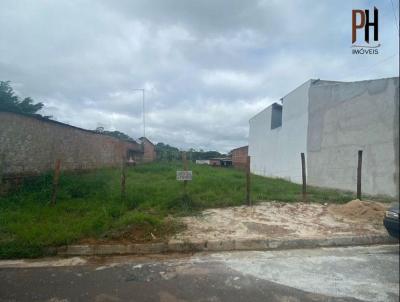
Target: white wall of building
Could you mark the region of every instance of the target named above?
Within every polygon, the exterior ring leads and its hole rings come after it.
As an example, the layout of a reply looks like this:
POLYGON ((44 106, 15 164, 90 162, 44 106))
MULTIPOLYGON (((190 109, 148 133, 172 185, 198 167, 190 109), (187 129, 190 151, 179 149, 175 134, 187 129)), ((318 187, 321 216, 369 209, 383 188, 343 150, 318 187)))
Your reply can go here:
POLYGON ((282 126, 271 130, 271 119, 272 105, 250 119, 249 149, 252 173, 264 176, 284 178, 297 183, 301 183, 301 166, 300 153, 304 152, 306 156, 307 183, 310 185, 356 191, 357 151, 363 149, 362 184, 363 193, 399 197, 399 78, 383 79, 350 83, 314 80, 307 81, 283 98, 282 126))
POLYGON ((311 81, 307 81, 283 98, 282 122, 282 126, 271 130, 271 106, 267 108, 252 118, 250 120, 249 145, 249 154, 251 157, 251 171, 255 174, 265 176, 284 178, 297 183, 301 183, 301 169, 300 152, 306 153, 307 143, 308 113, 308 91, 311 81))

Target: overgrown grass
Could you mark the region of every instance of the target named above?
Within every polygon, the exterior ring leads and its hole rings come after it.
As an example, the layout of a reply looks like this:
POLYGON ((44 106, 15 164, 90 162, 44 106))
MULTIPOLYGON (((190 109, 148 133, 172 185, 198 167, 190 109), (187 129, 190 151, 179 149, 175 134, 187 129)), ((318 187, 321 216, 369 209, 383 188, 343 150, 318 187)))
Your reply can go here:
MULTIPOLYGON (((105 169, 79 174, 65 173, 61 175, 57 198, 57 203, 54 207, 49 204, 51 193, 52 174, 48 174, 26 182, 14 192, 0 198, 0 258, 36 257, 52 253, 47 248, 72 243, 85 238, 116 238, 128 230, 140 231, 134 240, 151 239, 150 235, 160 237, 174 231, 174 227, 166 224, 165 216, 170 215, 182 215, 206 208, 242 205, 245 199, 245 176, 243 171, 232 169, 192 165, 193 179, 187 186, 187 195, 183 196, 183 183, 176 181, 175 171, 181 168, 181 163, 151 163, 127 169, 126 188, 126 197, 121 200, 120 183, 120 169, 105 169)), ((270 200, 292 202, 301 200, 301 186, 284 180, 259 177, 252 175, 252 202, 270 200)), ((330 202, 341 203, 354 199, 354 194, 347 192, 309 188, 308 200, 315 202, 330 202)))

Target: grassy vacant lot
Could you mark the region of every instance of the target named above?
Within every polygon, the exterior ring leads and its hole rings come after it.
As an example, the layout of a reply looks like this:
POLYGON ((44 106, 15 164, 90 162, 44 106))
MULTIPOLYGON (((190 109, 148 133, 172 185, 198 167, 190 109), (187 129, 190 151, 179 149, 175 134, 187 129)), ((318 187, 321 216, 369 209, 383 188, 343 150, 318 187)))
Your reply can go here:
MULTIPOLYGON (((167 217, 185 214, 209 207, 220 207, 244 204, 245 194, 245 174, 240 170, 192 165, 193 179, 187 186, 188 195, 184 197, 182 191, 182 183, 175 180, 175 171, 181 168, 181 163, 151 163, 127 169, 126 196, 122 201, 120 191, 120 169, 106 169, 80 174, 62 173, 56 206, 50 206, 52 174, 44 175, 34 180, 27 181, 16 191, 0 198, 0 258, 25 257, 35 257, 49 254, 47 247, 57 246, 85 240, 129 240, 135 242, 141 242, 151 240, 159 240, 172 233, 179 227, 167 217)), ((292 202, 301 200, 301 186, 282 180, 252 176, 252 198, 254 202, 272 200, 292 202)), ((315 202, 345 202, 354 198, 353 194, 338 191, 309 188, 309 200, 315 202)))

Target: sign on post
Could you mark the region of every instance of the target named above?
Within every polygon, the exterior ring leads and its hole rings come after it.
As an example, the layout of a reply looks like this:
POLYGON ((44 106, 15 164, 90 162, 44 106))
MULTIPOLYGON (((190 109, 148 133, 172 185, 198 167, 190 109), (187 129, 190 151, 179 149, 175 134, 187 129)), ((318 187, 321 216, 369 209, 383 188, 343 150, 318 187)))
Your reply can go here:
POLYGON ((176 179, 179 181, 187 181, 192 180, 192 171, 176 171, 176 179))

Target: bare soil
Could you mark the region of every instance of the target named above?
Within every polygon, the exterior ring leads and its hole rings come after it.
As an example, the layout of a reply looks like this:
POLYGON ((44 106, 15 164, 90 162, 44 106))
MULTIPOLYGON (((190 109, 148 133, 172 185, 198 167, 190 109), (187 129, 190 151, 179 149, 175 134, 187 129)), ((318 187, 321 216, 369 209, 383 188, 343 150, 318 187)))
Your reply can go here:
POLYGON ((349 202, 343 205, 333 205, 329 207, 329 212, 337 218, 340 219, 350 221, 368 222, 370 223, 381 224, 387 207, 387 205, 381 203, 370 201, 361 201, 357 199, 349 202))
POLYGON ((384 213, 388 205, 376 202, 354 200, 342 205, 331 205, 299 202, 299 203, 266 202, 250 207, 244 206, 205 210, 198 216, 185 217, 180 220, 187 226, 185 230, 175 235, 173 239, 182 240, 215 240, 248 238, 252 239, 275 238, 320 238, 344 236, 382 234, 386 232, 382 224, 384 213))
POLYGON ((176 240, 195 240, 258 239, 272 238, 276 239, 311 238, 321 238, 358 235, 377 235, 386 233, 382 223, 387 204, 371 201, 361 201, 356 199, 344 204, 330 204, 302 203, 264 202, 251 207, 245 206, 209 209, 196 216, 183 217, 176 220, 169 218, 165 220, 162 226, 157 228, 143 225, 128 227, 122 230, 108 233, 102 238, 98 239, 92 238, 87 238, 80 241, 81 244, 124 243, 139 243, 162 242, 167 241, 172 238, 176 240))

